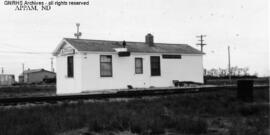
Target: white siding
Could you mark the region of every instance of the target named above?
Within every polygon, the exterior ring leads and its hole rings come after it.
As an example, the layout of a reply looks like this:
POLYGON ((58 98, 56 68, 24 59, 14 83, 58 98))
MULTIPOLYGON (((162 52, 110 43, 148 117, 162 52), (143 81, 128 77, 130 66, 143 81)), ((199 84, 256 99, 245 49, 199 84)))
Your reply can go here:
POLYGON ((82 80, 82 90, 85 91, 93 90, 112 89, 116 89, 127 88, 127 85, 132 85, 133 87, 140 88, 153 86, 158 87, 164 87, 173 86, 172 80, 191 81, 199 82, 203 82, 203 77, 202 56, 191 56, 186 55, 182 56, 182 59, 163 59, 161 54, 138 54, 132 53, 130 57, 120 57, 116 54, 107 54, 112 55, 113 77, 100 77, 100 63, 99 59, 100 55, 107 55, 103 53, 104 54, 88 54, 83 57, 82 64, 83 77, 82 80), (151 76, 150 65, 150 56, 160 56, 161 68, 161 76, 151 76), (143 74, 135 74, 135 57, 139 57, 143 58, 143 74))
POLYGON ((67 60, 66 56, 57 56, 57 94, 70 93, 78 93, 84 91, 98 90, 111 89, 118 89, 127 88, 127 85, 131 85, 135 88, 147 88, 151 86, 158 87, 166 87, 173 86, 172 80, 203 82, 203 74, 202 55, 182 55, 182 59, 163 59, 161 54, 155 54, 131 53, 131 56, 127 57, 120 57, 115 53, 86 53, 82 54, 78 54, 74 56, 74 78, 67 78, 67 60), (113 73, 112 77, 100 77, 100 55, 112 55, 112 68, 113 73), (151 76, 150 69, 150 56, 160 56, 161 72, 161 76, 151 76), (139 57, 143 58, 143 74, 135 74, 135 57, 139 57))
POLYGON ((150 69, 146 70, 147 67, 150 68, 147 63, 147 58, 148 57, 139 55, 138 57, 142 57, 143 59, 144 73, 142 74, 135 74, 135 65, 134 54, 130 57, 120 57, 116 54, 112 55, 112 60, 113 76, 111 77, 100 77, 100 58, 99 58, 101 54, 87 54, 87 58, 83 58, 83 73, 84 71, 83 78, 83 90, 93 90, 110 89, 127 88, 127 85, 131 85, 135 87, 147 87, 150 85, 149 82, 149 70, 150 69))
POLYGON ((81 56, 79 55, 74 55, 74 59, 73 57, 74 63, 74 77, 72 78, 67 77, 67 56, 57 56, 56 59, 56 63, 57 69, 56 67, 57 79, 57 93, 62 93, 60 94, 69 93, 77 93, 81 92, 82 81, 81 78, 82 77, 81 74, 82 70, 81 69, 81 56))

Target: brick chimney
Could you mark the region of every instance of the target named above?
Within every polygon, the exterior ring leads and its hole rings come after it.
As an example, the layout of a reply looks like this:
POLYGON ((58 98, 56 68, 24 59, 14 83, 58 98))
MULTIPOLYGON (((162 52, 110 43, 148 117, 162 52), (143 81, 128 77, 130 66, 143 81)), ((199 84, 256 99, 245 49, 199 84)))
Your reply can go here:
POLYGON ((152 34, 148 33, 145 37, 145 43, 149 45, 150 46, 154 46, 154 38, 152 34))

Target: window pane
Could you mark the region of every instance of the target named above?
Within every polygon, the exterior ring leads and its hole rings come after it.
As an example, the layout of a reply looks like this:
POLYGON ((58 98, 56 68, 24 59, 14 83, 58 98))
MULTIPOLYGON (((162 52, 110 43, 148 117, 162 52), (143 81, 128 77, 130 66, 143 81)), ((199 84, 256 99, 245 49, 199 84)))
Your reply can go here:
POLYGON ((101 63, 101 67, 102 71, 109 71, 111 68, 111 64, 109 63, 101 63))
POLYGON ((142 74, 142 69, 140 68, 136 68, 135 71, 136 74, 142 74))
POLYGON ((135 60, 136 64, 135 62, 136 67, 141 67, 142 66, 142 62, 141 59, 137 58, 135 60))
POLYGON ((111 62, 111 58, 112 60, 111 56, 103 56, 105 55, 101 56, 101 62, 111 62))
POLYGON ((112 68, 111 63, 101 63, 101 76, 112 76, 112 69, 111 71, 112 68))

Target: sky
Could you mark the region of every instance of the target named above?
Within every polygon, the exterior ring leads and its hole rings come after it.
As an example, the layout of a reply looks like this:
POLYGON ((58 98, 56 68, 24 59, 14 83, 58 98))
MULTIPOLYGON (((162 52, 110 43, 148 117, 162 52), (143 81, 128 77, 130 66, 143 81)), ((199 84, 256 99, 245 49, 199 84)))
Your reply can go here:
MULTIPOLYGON (((248 67, 251 74, 257 73, 261 76, 270 75, 269 65, 268 4, 267 0, 112 0, 89 0, 89 4, 85 6, 60 6, 52 5, 50 11, 15 11, 15 5, 5 5, 4 0, 0 2, 0 67, 4 67, 4 73, 15 74, 16 78, 22 71, 22 63, 24 63, 26 69, 44 68, 51 71, 51 64, 52 52, 60 42, 62 38, 67 37, 73 38, 76 31, 76 23, 80 23, 80 30, 84 39, 116 40, 117 41, 136 41, 143 42, 146 34, 151 32, 154 36, 154 41, 162 43, 183 43, 188 44, 195 48, 200 49, 196 44, 199 42, 196 36, 202 34, 207 36, 204 38, 206 45, 204 48, 203 64, 205 69, 218 68, 227 68, 228 62, 227 47, 230 46, 231 50, 231 66, 248 67)), ((37 0, 35 1, 49 2, 45 0, 37 0)))

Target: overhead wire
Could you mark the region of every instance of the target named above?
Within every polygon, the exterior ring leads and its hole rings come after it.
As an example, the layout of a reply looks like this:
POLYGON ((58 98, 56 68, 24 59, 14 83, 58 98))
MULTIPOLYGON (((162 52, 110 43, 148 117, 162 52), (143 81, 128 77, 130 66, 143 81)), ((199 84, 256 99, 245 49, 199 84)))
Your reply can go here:
POLYGON ((7 43, 0 42, 0 46, 10 47, 13 48, 25 50, 31 50, 34 51, 31 49, 27 48, 14 45, 7 43))
POLYGON ((50 52, 30 52, 16 51, 0 51, 0 53, 5 53, 18 54, 53 54, 50 52))
POLYGON ((4 43, 0 43, 0 47, 1 46, 6 48, 4 49, 9 49, 5 47, 7 47, 14 49, 24 50, 22 51, 10 51, 0 50, 0 53, 9 54, 44 54, 42 55, 47 54, 53 54, 50 52, 43 52, 33 51, 32 49, 24 48, 10 44, 4 43), (30 50, 32 51, 29 51, 30 50))

